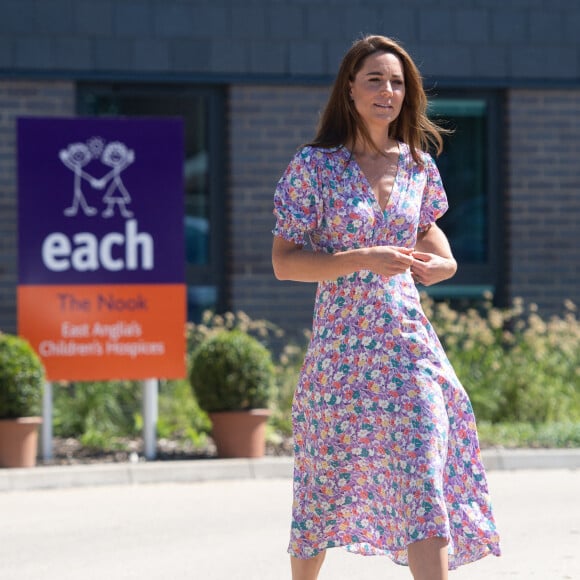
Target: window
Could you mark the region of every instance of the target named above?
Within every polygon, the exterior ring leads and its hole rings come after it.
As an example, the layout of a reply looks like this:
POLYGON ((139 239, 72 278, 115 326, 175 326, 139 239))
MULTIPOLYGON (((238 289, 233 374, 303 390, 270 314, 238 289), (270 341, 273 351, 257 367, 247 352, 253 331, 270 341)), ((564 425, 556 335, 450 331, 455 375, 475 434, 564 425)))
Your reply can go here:
POLYGON ((224 310, 223 255, 224 226, 223 211, 224 186, 221 180, 223 173, 220 166, 223 155, 223 96, 220 89, 177 86, 157 87, 134 85, 109 85, 86 85, 79 88, 78 109, 80 114, 94 116, 108 115, 119 116, 164 116, 181 117, 184 123, 185 141, 184 185, 186 278, 188 302, 188 320, 199 321, 203 311, 207 309, 224 310))
POLYGON ((453 134, 445 137, 444 151, 437 161, 449 201, 450 209, 438 222, 448 237, 459 265, 457 275, 448 282, 429 289, 429 294, 449 297, 469 298, 480 296, 487 290, 497 293, 500 289, 501 256, 498 250, 501 231, 499 204, 499 168, 500 164, 498 118, 499 103, 495 95, 489 94, 464 96, 458 94, 440 95, 431 101, 429 107, 430 116, 445 127, 453 130, 453 134))

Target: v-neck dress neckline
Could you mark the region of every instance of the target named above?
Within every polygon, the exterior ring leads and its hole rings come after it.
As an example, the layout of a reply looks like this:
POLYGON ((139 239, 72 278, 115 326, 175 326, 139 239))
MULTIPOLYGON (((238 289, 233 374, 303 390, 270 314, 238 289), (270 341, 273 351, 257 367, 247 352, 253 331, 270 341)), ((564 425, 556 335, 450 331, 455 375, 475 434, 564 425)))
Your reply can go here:
POLYGON ((389 208, 393 205, 395 195, 399 189, 397 188, 399 179, 402 173, 401 168, 404 158, 403 143, 397 141, 398 149, 398 154, 396 171, 391 189, 384 207, 381 207, 377 193, 373 189, 371 184, 364 171, 356 159, 353 152, 347 149, 346 150, 360 178, 364 183, 368 189, 368 193, 372 199, 373 207, 378 208, 380 216, 387 217, 389 208))

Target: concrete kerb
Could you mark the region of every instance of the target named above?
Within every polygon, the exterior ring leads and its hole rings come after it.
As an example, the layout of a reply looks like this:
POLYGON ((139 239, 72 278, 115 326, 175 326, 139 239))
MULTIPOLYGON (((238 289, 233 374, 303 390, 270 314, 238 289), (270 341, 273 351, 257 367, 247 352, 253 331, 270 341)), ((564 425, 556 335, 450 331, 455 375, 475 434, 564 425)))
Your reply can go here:
POLYGON ((292 457, 266 457, 261 459, 213 459, 201 460, 97 464, 62 466, 41 466, 23 469, 0 469, 0 492, 108 485, 128 485, 175 482, 182 483, 243 479, 288 478, 292 476, 292 457))
POLYGON ((580 448, 572 449, 519 449, 515 450, 501 449, 497 449, 483 450, 482 453, 485 466, 487 470, 509 470, 532 469, 576 469, 580 468, 580 448))
MULTIPOLYGON (((228 480, 277 478, 284 479, 292 477, 292 467, 293 461, 291 457, 266 457, 259 459, 218 459, 82 465, 66 466, 40 466, 24 469, 0 469, 0 492, 110 485, 129 485, 163 483, 189 483, 228 480)), ((580 469, 580 449, 566 449, 516 450, 495 449, 483 451, 484 464, 488 470, 554 469, 580 469)))

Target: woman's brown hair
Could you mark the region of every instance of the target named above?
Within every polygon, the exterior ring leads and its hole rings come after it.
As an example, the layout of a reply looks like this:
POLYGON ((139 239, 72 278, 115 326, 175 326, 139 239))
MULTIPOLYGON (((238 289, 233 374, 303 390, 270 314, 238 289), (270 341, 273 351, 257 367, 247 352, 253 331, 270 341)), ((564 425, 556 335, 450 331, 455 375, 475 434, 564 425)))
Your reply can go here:
POLYGON ((410 56, 397 42, 384 36, 370 35, 355 42, 343 58, 328 101, 322 114, 315 139, 308 145, 325 148, 330 148, 345 145, 353 146, 360 137, 379 153, 383 154, 372 140, 364 122, 358 113, 350 97, 350 83, 362 67, 365 59, 372 54, 384 52, 397 56, 402 61, 406 91, 401 111, 397 119, 389 125, 389 136, 408 145, 413 158, 418 163, 422 163, 418 151, 426 151, 433 147, 438 155, 443 149, 442 134, 448 133, 429 119, 427 115, 427 99, 423 86, 421 74, 410 56))

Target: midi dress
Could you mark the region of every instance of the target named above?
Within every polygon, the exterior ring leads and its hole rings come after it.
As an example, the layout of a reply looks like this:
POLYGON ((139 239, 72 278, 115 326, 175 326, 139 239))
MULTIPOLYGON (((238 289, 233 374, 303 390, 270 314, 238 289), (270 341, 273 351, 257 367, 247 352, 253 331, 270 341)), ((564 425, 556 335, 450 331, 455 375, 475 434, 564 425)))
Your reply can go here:
MULTIPOLYGON (((299 558, 309 558, 328 548, 341 546, 362 555, 387 555, 397 564, 408 565, 407 545, 433 536, 447 539, 450 570, 490 554, 501 554, 471 404, 421 306, 420 296, 410 272, 387 277, 365 270, 318 283, 315 299, 312 332, 293 400, 294 473, 291 535, 288 552, 299 558)), ((447 199, 437 167, 429 154, 421 153, 421 163, 415 162, 407 145, 399 141, 398 169, 388 204, 382 210, 367 179, 346 146, 328 149, 305 146, 296 153, 279 181, 274 196, 275 236, 329 254, 355 248, 385 245, 414 248, 418 232, 429 228, 447 209, 447 199)))

